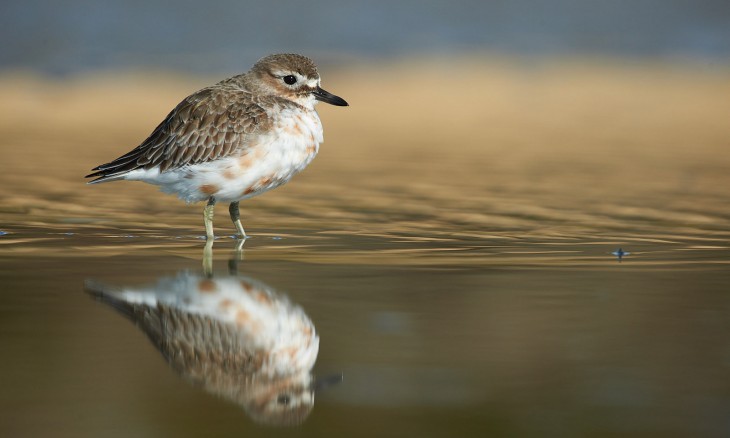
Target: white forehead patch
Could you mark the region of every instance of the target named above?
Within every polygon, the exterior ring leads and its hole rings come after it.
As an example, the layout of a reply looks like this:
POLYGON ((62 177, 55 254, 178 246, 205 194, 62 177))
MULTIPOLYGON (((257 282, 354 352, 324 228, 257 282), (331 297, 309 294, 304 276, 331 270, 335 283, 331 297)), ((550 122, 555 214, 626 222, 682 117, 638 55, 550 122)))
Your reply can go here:
POLYGON ((320 81, 319 77, 310 78, 299 73, 294 71, 284 70, 275 70, 270 73, 276 77, 282 78, 285 76, 292 75, 297 78, 297 82, 305 81, 306 85, 310 87, 316 87, 319 85, 320 81))
POLYGON ((274 76, 278 77, 282 77, 290 75, 291 75, 295 76, 298 80, 306 79, 304 78, 306 77, 299 73, 294 71, 284 70, 275 70, 271 72, 274 76))

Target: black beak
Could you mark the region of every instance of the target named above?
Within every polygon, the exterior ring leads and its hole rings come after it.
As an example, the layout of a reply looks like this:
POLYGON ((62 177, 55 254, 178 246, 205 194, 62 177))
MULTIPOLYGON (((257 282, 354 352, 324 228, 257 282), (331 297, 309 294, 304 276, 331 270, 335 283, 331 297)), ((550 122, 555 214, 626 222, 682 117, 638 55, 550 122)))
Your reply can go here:
POLYGON ((342 373, 338 374, 332 374, 324 377, 316 378, 311 387, 311 388, 315 393, 324 389, 338 384, 342 382, 344 377, 342 373))
POLYGON ((312 92, 317 100, 337 106, 349 106, 349 104, 343 99, 335 95, 330 93, 320 87, 316 87, 318 88, 312 92))

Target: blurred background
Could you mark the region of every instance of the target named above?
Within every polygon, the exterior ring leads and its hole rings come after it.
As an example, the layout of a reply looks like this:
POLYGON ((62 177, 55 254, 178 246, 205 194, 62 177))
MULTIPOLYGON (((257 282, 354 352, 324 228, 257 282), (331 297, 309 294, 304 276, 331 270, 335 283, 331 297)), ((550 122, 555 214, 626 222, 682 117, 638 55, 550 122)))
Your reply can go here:
POLYGON ((0 50, 0 67, 6 70, 27 69, 53 74, 77 73, 90 70, 144 68, 173 69, 187 73, 232 73, 242 71, 264 54, 290 51, 306 53, 318 59, 345 62, 353 58, 380 59, 462 53, 494 53, 543 57, 576 55, 694 60, 699 63, 724 63, 730 55, 730 5, 724 0, 622 0, 607 2, 597 0, 503 1, 421 1, 415 0, 354 2, 327 0, 304 2, 287 0, 274 2, 214 1, 204 3, 191 1, 62 1, 3 1, 0 19, 0 35, 5 43, 0 50))
POLYGON ((81 177, 96 165, 110 160, 135 147, 182 98, 200 88, 246 70, 259 58, 272 52, 302 52, 319 63, 324 86, 352 103, 346 110, 319 105, 328 139, 317 161, 301 176, 303 183, 282 189, 282 196, 263 197, 251 206, 290 202, 286 194, 327 193, 330 209, 346 203, 353 210, 397 206, 397 213, 436 214, 428 205, 440 204, 439 221, 465 220, 474 225, 499 225, 503 214, 567 219, 570 224, 583 217, 588 227, 613 215, 646 215, 653 219, 673 214, 665 202, 679 202, 677 197, 658 201, 654 212, 646 210, 659 192, 706 196, 719 190, 726 174, 730 80, 730 4, 722 0, 675 1, 497 1, 247 2, 242 1, 170 2, 154 1, 8 1, 0 5, 0 93, 0 145, 4 150, 6 204, 48 217, 78 205, 100 205, 97 215, 116 217, 131 210, 153 212, 179 203, 157 194, 156 188, 137 184, 111 184, 80 191, 81 177), (539 211, 547 194, 557 211, 539 211), (110 211, 109 196, 117 196, 121 211, 110 211), (584 211, 582 201, 603 200, 590 211, 584 211), (333 183, 342 184, 350 192, 344 200, 333 183), (12 188, 18 186, 37 187, 22 194, 12 188))
MULTIPOLYGON (((11 436, 239 436, 486 436, 730 436, 730 297, 730 201, 730 1, 710 0, 288 1, 4 1, 0 5, 0 320, 0 430, 11 436), (244 226, 251 236, 240 271, 287 295, 310 316, 322 339, 315 373, 343 372, 343 384, 317 396, 317 406, 301 428, 283 432, 256 426, 236 407, 182 382, 134 326, 82 293, 87 278, 122 287, 138 287, 202 266, 202 205, 189 206, 147 184, 124 182, 85 186, 84 174, 136 147, 181 99, 198 89, 247 70, 259 58, 272 52, 300 52, 317 61, 324 88, 348 100, 350 107, 318 106, 326 137, 317 159, 290 183, 241 205, 244 226), (619 247, 629 253, 621 263, 612 255, 619 247)), ((216 269, 224 271, 234 232, 221 205, 217 213, 216 269)))

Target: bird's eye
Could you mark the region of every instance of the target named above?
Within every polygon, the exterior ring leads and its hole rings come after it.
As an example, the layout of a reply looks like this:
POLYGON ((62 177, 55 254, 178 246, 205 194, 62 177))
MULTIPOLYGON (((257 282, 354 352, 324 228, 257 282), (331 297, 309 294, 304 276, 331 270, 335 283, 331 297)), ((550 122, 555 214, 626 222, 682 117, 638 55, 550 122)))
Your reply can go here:
POLYGON ((285 394, 282 394, 278 396, 277 401, 278 404, 287 405, 288 405, 290 401, 290 397, 289 396, 285 394))
POLYGON ((284 76, 283 79, 286 84, 291 85, 295 84, 297 82, 297 78, 293 75, 286 75, 288 76, 284 76))

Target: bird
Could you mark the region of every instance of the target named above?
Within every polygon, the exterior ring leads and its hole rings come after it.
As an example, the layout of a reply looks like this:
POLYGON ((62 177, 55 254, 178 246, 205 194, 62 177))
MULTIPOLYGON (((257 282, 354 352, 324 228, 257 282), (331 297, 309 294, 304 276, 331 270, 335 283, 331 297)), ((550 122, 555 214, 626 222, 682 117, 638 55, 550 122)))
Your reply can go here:
POLYGON ((300 424, 312 411, 316 391, 333 382, 333 378, 315 379, 311 372, 319 352, 319 339, 313 323, 301 307, 290 301, 288 297, 256 279, 240 275, 210 277, 182 270, 174 276, 162 276, 154 285, 138 287, 112 287, 93 281, 86 281, 85 291, 132 321, 143 331, 173 369, 186 381, 210 393, 239 405, 257 423, 283 426, 300 424))
POLYGON ((141 181, 159 186, 163 192, 173 194, 188 203, 207 201, 203 214, 206 239, 214 240, 213 219, 216 202, 228 202, 230 217, 240 239, 248 238, 240 219, 239 201, 259 195, 284 184, 301 171, 315 158, 323 141, 323 127, 314 106, 320 101, 337 106, 350 106, 344 99, 321 88, 321 79, 315 63, 307 57, 297 54, 272 54, 259 59, 248 72, 228 78, 191 94, 179 103, 139 146, 110 162, 96 167, 85 178, 94 178, 88 184, 122 180, 141 181))

